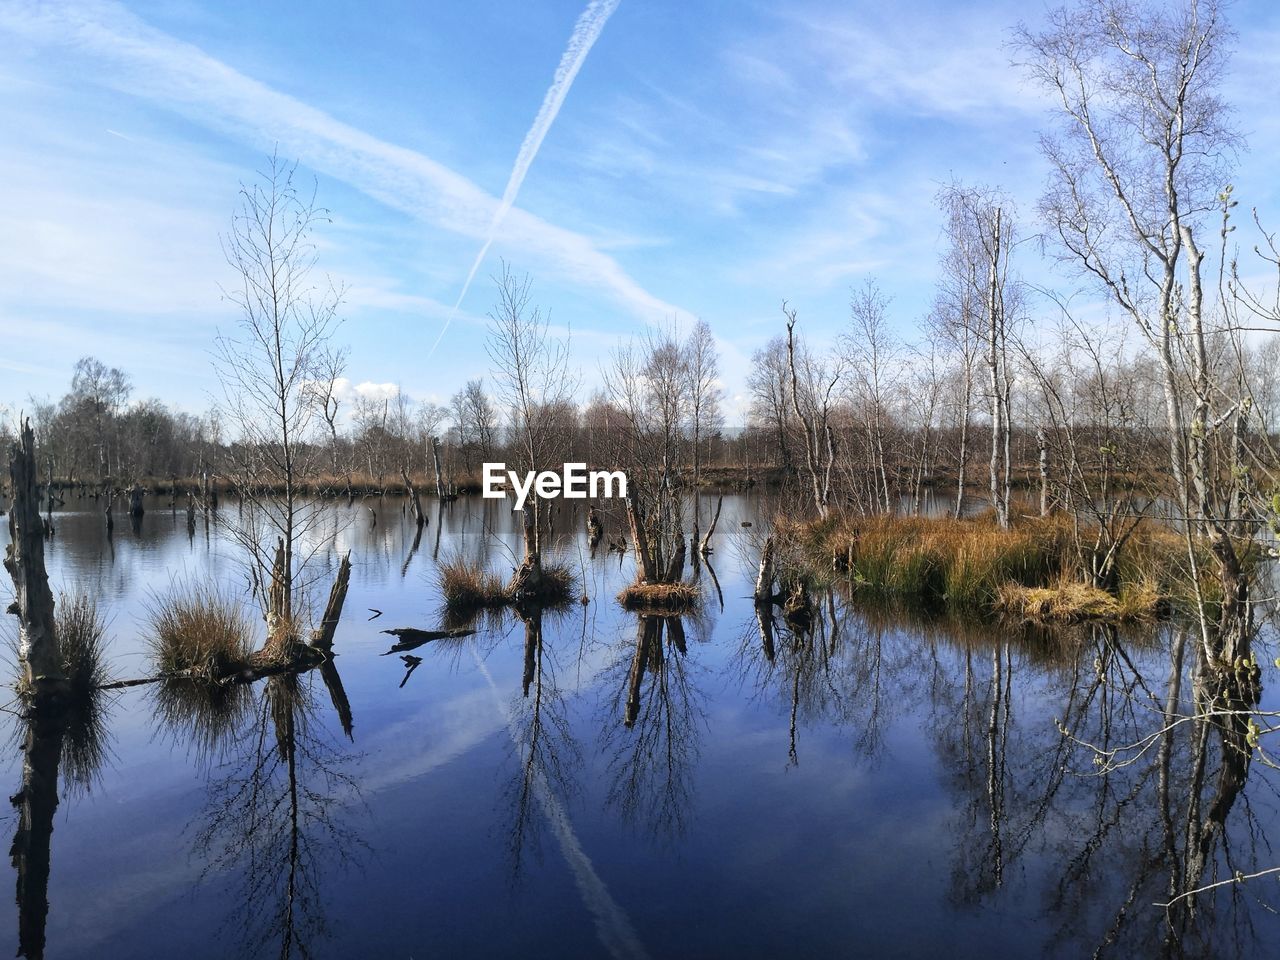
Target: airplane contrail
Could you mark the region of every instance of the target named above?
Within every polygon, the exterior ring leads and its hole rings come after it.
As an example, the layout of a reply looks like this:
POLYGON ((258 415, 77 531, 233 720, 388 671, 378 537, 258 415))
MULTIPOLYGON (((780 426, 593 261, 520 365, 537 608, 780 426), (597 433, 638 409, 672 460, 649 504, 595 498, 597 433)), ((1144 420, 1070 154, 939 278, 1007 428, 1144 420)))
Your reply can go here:
POLYGON ((620 0, 592 0, 577 20, 550 87, 545 95, 538 113, 522 143, 502 198, 496 210, 484 243, 472 265, 460 293, 441 330, 427 355, 429 360, 447 331, 493 241, 502 222, 514 203, 527 173, 561 107, 578 72, 609 18, 619 5, 620 0))

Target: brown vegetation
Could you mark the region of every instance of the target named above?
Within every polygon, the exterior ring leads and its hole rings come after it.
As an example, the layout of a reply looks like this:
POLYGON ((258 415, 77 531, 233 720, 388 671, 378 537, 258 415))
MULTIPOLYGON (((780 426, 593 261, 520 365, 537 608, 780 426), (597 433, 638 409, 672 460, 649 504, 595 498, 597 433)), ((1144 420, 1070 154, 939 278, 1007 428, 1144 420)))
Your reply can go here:
MULTIPOLYGON (((447 609, 455 615, 509 606, 516 600, 511 583, 505 582, 500 574, 461 559, 454 559, 440 563, 438 578, 447 609)), ((576 590, 577 578, 567 564, 545 560, 541 565, 541 570, 535 591, 524 590, 522 598, 542 605, 553 606, 568 601, 576 590)))
POLYGON ((695 584, 684 582, 670 583, 634 583, 624 588, 617 596, 619 603, 627 610, 636 612, 670 614, 686 612, 697 603, 699 593, 695 584))
POLYGON ((189 590, 175 589, 168 595, 154 602, 149 612, 150 632, 148 639, 151 657, 158 671, 164 675, 186 674, 218 678, 230 675, 246 668, 253 653, 253 626, 244 606, 208 587, 197 587, 189 590))
POLYGON ((1102 619, 1122 619, 1151 615, 1176 595, 1180 572, 1185 565, 1185 542, 1170 530, 1152 523, 1143 525, 1129 539, 1117 559, 1113 584, 1092 584, 1086 574, 1090 537, 1065 516, 1024 518, 1003 529, 989 516, 971 519, 842 515, 806 523, 780 522, 781 564, 801 568, 792 572, 810 580, 830 578, 833 573, 846 574, 860 592, 982 614, 1002 610, 1038 619, 1080 620, 1095 614, 1102 619))

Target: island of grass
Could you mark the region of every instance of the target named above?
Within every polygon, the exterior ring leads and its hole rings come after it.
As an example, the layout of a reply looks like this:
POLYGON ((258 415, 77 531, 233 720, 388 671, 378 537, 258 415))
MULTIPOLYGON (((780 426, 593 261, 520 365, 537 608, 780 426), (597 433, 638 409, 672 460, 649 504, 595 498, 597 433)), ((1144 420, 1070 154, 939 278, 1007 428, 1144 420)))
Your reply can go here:
POLYGON ((975 615, 1005 615, 1036 622, 1131 622, 1158 619, 1176 606, 1186 589, 1187 539, 1177 531, 1150 521, 1138 525, 1108 557, 1098 554, 1096 531, 1078 528, 1068 516, 1021 517, 1003 528, 988 516, 961 519, 910 516, 834 514, 817 520, 779 522, 776 529, 781 564, 793 566, 793 573, 812 584, 846 576, 856 591, 874 598, 975 615))

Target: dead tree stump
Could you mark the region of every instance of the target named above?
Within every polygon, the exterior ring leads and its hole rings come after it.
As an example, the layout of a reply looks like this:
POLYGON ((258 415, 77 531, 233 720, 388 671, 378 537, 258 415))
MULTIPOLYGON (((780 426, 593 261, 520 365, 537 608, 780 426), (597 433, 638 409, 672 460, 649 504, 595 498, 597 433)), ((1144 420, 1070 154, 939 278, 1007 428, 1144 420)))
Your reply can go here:
POLYGON ((34 437, 29 421, 23 421, 19 440, 11 447, 10 476, 13 500, 9 515, 10 543, 3 563, 13 581, 16 599, 8 610, 19 618, 19 655, 30 696, 35 703, 57 698, 70 692, 55 631, 54 604, 44 561, 44 525, 39 512, 39 491, 34 450, 34 437))

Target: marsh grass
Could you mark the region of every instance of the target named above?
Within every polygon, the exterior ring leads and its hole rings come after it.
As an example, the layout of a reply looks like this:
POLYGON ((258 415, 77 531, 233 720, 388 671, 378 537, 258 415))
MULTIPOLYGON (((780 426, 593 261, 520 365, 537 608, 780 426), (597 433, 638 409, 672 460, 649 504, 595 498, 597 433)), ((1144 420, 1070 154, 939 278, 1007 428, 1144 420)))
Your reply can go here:
POLYGON ((210 587, 199 586, 192 588, 174 588, 168 595, 153 600, 148 611, 150 631, 148 639, 151 658, 158 672, 167 676, 181 673, 219 678, 236 672, 248 666, 253 649, 254 628, 246 607, 210 587))
POLYGON ((617 600, 626 610, 636 612, 669 613, 682 613, 689 610, 695 606, 699 597, 699 591, 695 584, 684 582, 672 583, 634 583, 624 588, 617 596, 617 600))
MULTIPOLYGON (((513 604, 514 598, 511 585, 498 574, 485 568, 479 564, 456 558, 440 563, 437 575, 447 612, 455 616, 466 616, 486 610, 495 610, 513 604)), ((555 606, 566 602, 573 597, 578 584, 577 577, 568 563, 544 559, 536 592, 528 598, 540 605, 555 606)))
POLYGON ((567 602, 574 596, 579 581, 571 566, 567 563, 556 561, 544 561, 542 565, 542 579, 535 597, 540 603, 550 606, 557 606, 567 602))
POLYGON ((504 606, 510 602, 510 597, 505 583, 500 575, 479 565, 458 558, 442 562, 438 569, 439 584, 447 609, 454 612, 477 611, 504 606))
POLYGON ((95 601, 85 593, 62 597, 57 605, 55 615, 55 629, 64 668, 71 686, 72 697, 79 699, 86 698, 111 679, 106 666, 105 634, 106 626, 95 601))
POLYGON ((1001 612, 1027 621, 1047 623, 1077 623, 1091 621, 1121 623, 1150 622, 1158 619, 1166 602, 1164 596, 1153 584, 1146 582, 1123 586, 1117 595, 1078 580, 1062 579, 1046 587, 1027 587, 1012 583, 1005 584, 999 591, 995 607, 1001 612))
POLYGON ((1138 528, 1117 557, 1114 592, 1091 586, 1076 546, 1076 530, 1068 516, 1023 518, 1004 530, 986 517, 960 519, 889 516, 835 515, 809 523, 782 522, 776 525, 791 563, 816 578, 835 570, 845 573, 860 592, 873 597, 907 599, 920 605, 974 613, 1009 612, 1030 618, 1072 622, 1092 618, 1119 620, 1153 617, 1176 591, 1180 571, 1185 565, 1185 544, 1175 532, 1150 523, 1138 528))

